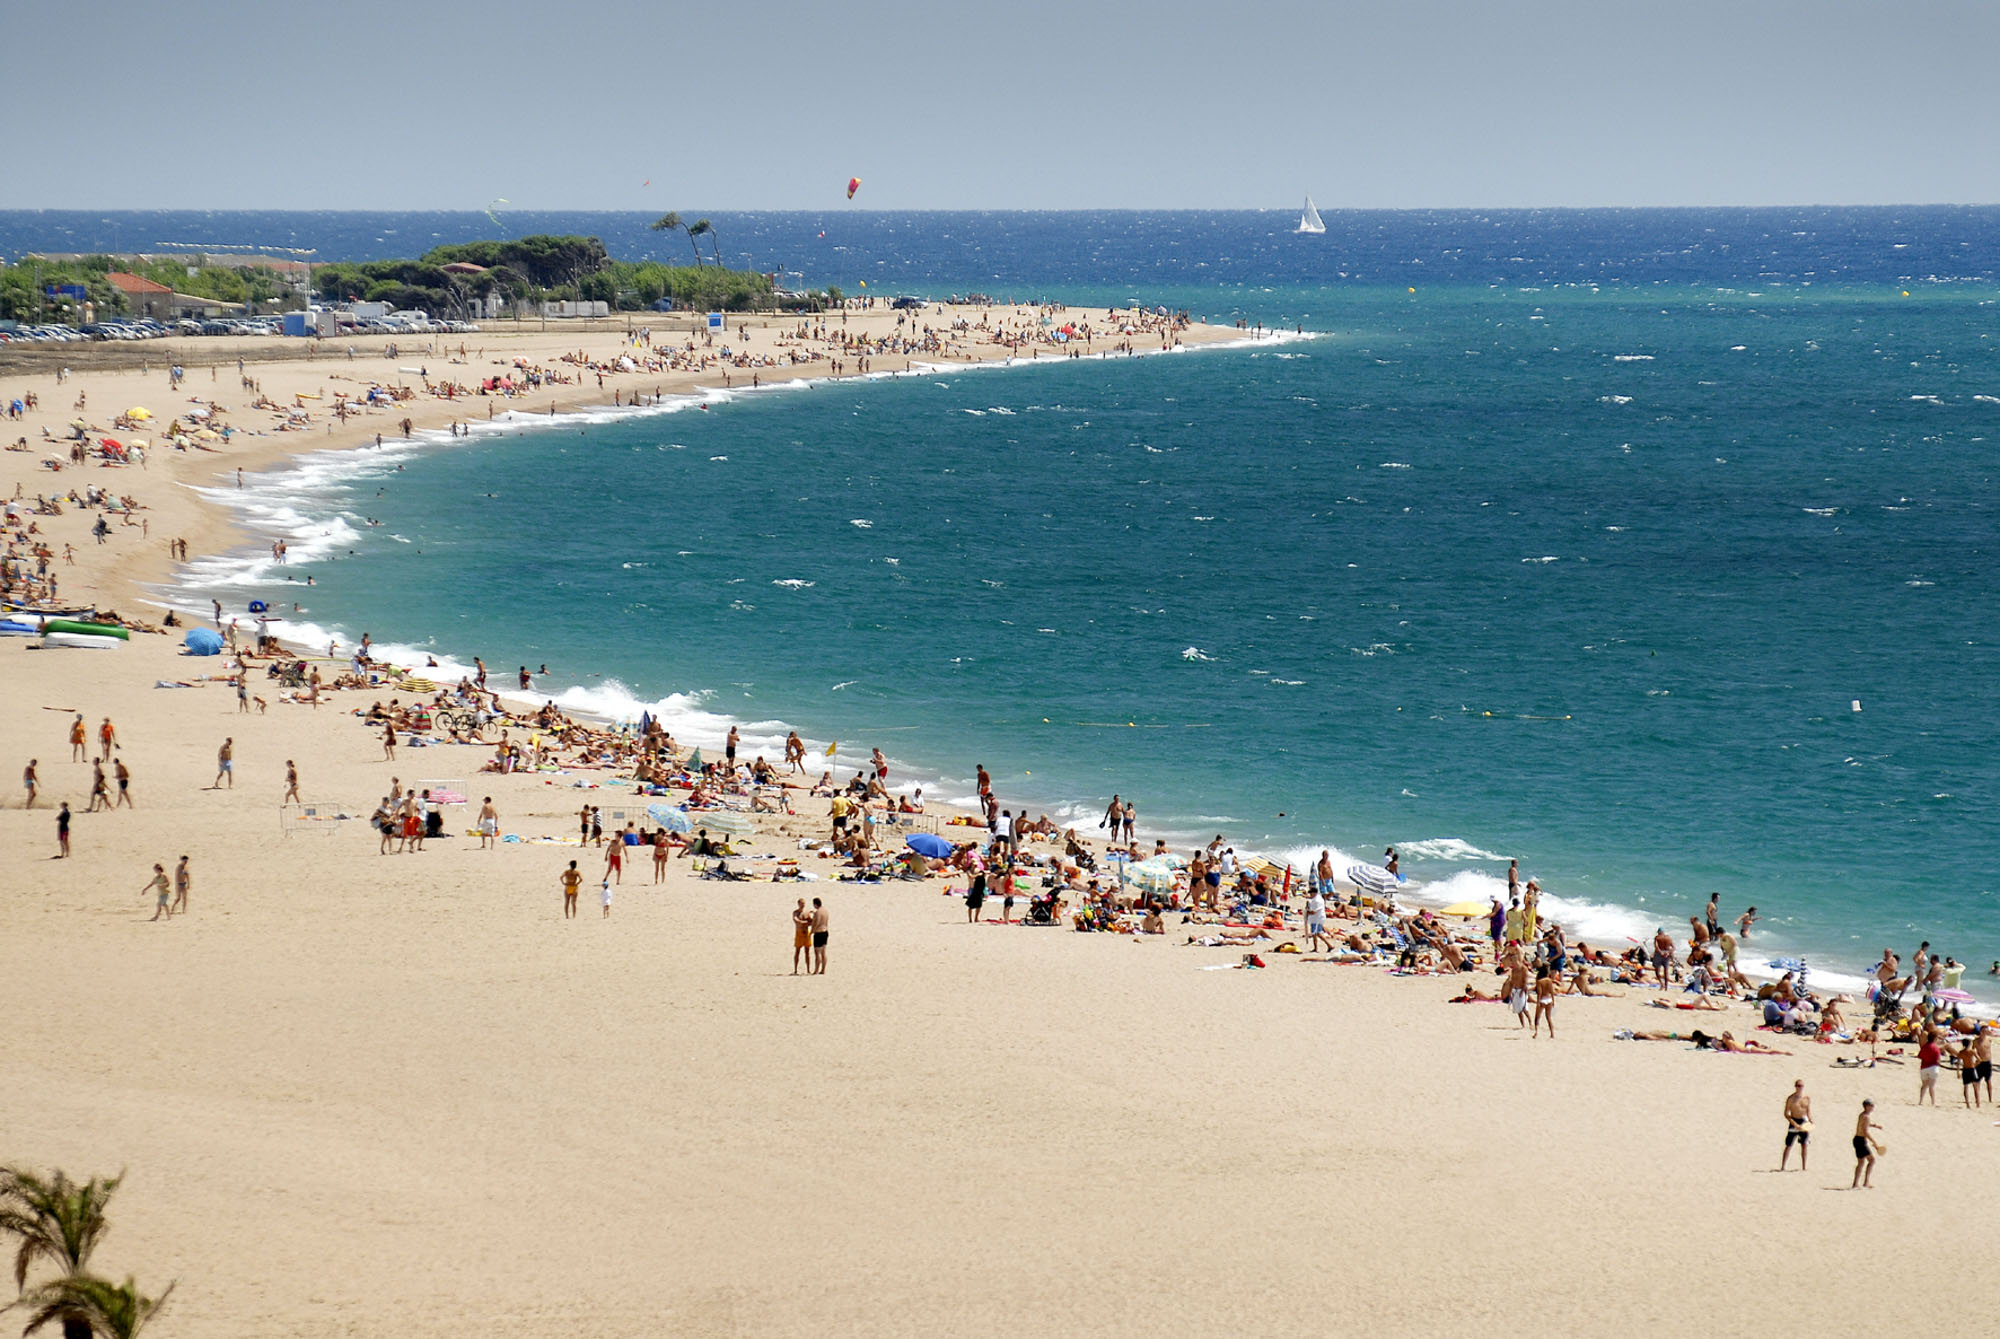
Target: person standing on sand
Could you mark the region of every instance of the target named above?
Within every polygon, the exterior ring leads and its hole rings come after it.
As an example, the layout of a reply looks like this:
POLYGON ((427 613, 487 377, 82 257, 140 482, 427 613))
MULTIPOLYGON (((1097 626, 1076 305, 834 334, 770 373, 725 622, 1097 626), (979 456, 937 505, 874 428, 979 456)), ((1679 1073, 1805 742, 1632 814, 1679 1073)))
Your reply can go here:
POLYGON ((1786 1134, 1779 1170, 1785 1171, 1793 1143, 1799 1146, 1802 1172, 1806 1170, 1809 1139, 1812 1128, 1810 1097, 1806 1094, 1803 1080, 1796 1080, 1792 1091, 1784 1102, 1783 1113, 1786 1124, 1786 1134))
POLYGON ((1878 1155, 1884 1151, 1879 1142, 1874 1139, 1870 1131, 1884 1128, 1872 1120, 1873 1100, 1864 1100, 1857 1121, 1853 1138, 1853 1145, 1857 1160, 1854 1177, 1849 1188, 1872 1188, 1872 1171, 1878 1155))
POLYGON ((57 831, 59 847, 58 858, 68 858, 71 853, 70 839, 71 813, 68 805, 65 800, 61 805, 57 818, 57 831))
POLYGON ((801 897, 797 901, 791 917, 793 927, 794 953, 792 975, 798 975, 802 956, 810 974, 811 964, 811 931, 812 917, 806 908, 805 898, 801 897))
POLYGON ((819 898, 813 898, 812 903, 811 929, 814 959, 813 974, 825 974, 829 934, 828 925, 829 919, 827 910, 819 898))
POLYGON ((1327 936, 1325 923, 1326 901, 1320 884, 1316 881, 1307 896, 1305 924, 1311 948, 1331 951, 1333 944, 1331 939, 1327 936))
POLYGON ((613 898, 612 886, 610 880, 604 880, 601 885, 601 895, 602 917, 606 919, 610 917, 613 898))
POLYGON ((131 773, 121 757, 114 761, 114 772, 118 785, 118 796, 115 807, 136 807, 131 799, 129 788, 131 773))
POLYGON ((483 800, 477 823, 480 839, 480 849, 494 849, 498 837, 499 818, 491 796, 486 796, 483 800))
POLYGON ((801 774, 805 773, 803 762, 805 751, 803 743, 795 730, 788 733, 785 749, 786 761, 791 770, 801 774))
POLYGON ((1968 1039, 1955 1053, 1961 1067, 1962 1093, 1964 1104, 1967 1109, 1976 1109, 1981 1105, 1979 1083, 1979 1060, 1974 1044, 1968 1039))
POLYGON ((1520 890, 1518 866, 1518 859, 1510 859, 1507 873, 1508 895, 1510 900, 1518 899, 1520 890))
POLYGON ((385 727, 383 740, 385 759, 391 761, 395 760, 396 736, 393 721, 385 727))
POLYGON ((740 731, 732 725, 725 742, 725 765, 733 771, 736 759, 737 749, 740 742, 740 731))
POLYGON ((1980 1083, 1984 1090, 1985 1100, 1989 1106, 1993 1104, 1992 1082, 1991 1033, 1983 1029, 1974 1035, 1973 1045, 1978 1065, 1978 1075, 1980 1083))
POLYGON ((153 867, 153 876, 149 882, 142 886, 142 895, 149 891, 156 892, 156 911, 151 920, 156 921, 166 918, 170 919, 172 914, 170 902, 170 886, 163 865, 156 863, 153 867))
POLYGON ((1123 807, 1124 842, 1129 846, 1136 840, 1136 809, 1134 804, 1128 800, 1123 807))
POLYGON ((72 761, 87 761, 86 741, 88 732, 84 716, 79 712, 72 723, 69 736, 72 749, 72 761))
POLYGON ((186 914, 189 909, 188 899, 191 888, 191 874, 188 867, 189 857, 184 854, 179 860, 174 875, 175 898, 170 909, 171 913, 186 914))
POLYGON ((1717 940, 1722 932, 1719 916, 1719 893, 1711 893, 1705 909, 1706 937, 1710 940, 1717 940))
POLYGON ((566 919, 576 917, 576 903, 582 878, 576 861, 571 860, 561 876, 561 884, 563 892, 564 915, 566 919))
POLYGON ((1551 1039, 1555 1036, 1553 1017, 1556 991, 1550 968, 1546 963, 1536 968, 1534 1024, 1531 1036, 1538 1036, 1542 1023, 1546 1021, 1551 1039))
POLYGON ((226 778, 229 788, 233 789, 233 737, 228 737, 218 751, 218 774, 210 789, 221 789, 226 778))
POLYGON ((1525 960, 1517 951, 1509 955, 1505 994, 1510 1007, 1517 1016, 1517 1026, 1528 1026, 1528 980, 1525 960))
POLYGON ((1942 1048, 1939 1044, 1937 1030, 1926 1028, 1918 1049, 1920 1087, 1916 1105, 1922 1106, 1926 1094, 1930 1097, 1931 1105, 1936 1106, 1935 1087, 1942 1059, 1942 1048))

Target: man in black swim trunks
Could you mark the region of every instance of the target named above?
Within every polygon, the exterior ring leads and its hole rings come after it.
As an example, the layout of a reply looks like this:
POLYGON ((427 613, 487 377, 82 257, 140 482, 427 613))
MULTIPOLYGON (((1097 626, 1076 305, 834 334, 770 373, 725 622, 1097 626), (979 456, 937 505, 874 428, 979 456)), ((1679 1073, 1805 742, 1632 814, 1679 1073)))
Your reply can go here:
POLYGON ((1803 1080, 1797 1080, 1791 1093, 1784 1103, 1784 1115, 1786 1123, 1786 1136, 1779 1171, 1785 1170, 1792 1146, 1796 1142, 1800 1150, 1802 1172, 1806 1170, 1808 1146, 1811 1130, 1811 1100, 1805 1092, 1803 1080))
POLYGON ((826 970, 827 943, 829 936, 827 911, 818 897, 812 900, 811 928, 812 934, 813 964, 810 974, 824 974, 826 970))
POLYGON ((1852 1141, 1857 1160, 1854 1177, 1850 1187, 1872 1188, 1872 1171, 1881 1147, 1873 1138, 1869 1131, 1882 1128, 1872 1120, 1873 1101, 1864 1099, 1852 1141))

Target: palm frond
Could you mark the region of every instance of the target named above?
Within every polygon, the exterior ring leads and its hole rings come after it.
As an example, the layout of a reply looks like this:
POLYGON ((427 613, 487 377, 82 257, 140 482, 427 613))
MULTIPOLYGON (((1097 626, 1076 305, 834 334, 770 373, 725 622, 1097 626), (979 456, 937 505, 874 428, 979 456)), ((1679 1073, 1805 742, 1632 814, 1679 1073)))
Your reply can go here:
POLYGON ((129 1275, 121 1285, 84 1273, 76 1273, 38 1285, 15 1305, 30 1309, 31 1317, 23 1332, 26 1337, 50 1324, 77 1317, 87 1322, 96 1339, 135 1339, 164 1306, 178 1284, 171 1284, 156 1298, 147 1298, 138 1291, 135 1279, 129 1275))

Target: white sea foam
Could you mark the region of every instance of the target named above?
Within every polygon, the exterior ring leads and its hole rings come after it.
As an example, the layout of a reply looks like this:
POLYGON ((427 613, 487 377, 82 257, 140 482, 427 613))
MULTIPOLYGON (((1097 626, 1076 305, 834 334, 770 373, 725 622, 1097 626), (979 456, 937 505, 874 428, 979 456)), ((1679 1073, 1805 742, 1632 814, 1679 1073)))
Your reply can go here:
POLYGON ((1213 659, 1200 649, 1190 645, 1180 653, 1183 660, 1190 661, 1209 661, 1213 659))
POLYGON ((1634 397, 1623 395, 1607 395, 1599 397, 1599 403, 1623 405, 1632 403, 1634 397))
POLYGON ((1507 857, 1482 849, 1460 838, 1444 837, 1397 844, 1396 848, 1401 855, 1427 860, 1460 861, 1477 860, 1495 862, 1504 861, 1507 857))
POLYGON ((1624 354, 1613 355, 1613 362, 1641 362, 1654 360, 1654 355, 1624 354))
POLYGON ((803 589, 813 587, 816 583, 810 580, 792 578, 790 579, 776 579, 771 582, 772 585, 791 589, 803 589))

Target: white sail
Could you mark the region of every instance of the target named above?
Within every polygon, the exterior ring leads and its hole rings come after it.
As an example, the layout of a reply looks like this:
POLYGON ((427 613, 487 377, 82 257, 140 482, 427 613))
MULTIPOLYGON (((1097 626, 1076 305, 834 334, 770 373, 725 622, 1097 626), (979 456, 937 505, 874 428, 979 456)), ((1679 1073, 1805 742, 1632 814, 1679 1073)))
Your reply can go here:
POLYGON ((1325 226, 1310 196, 1305 201, 1297 232, 1304 234, 1321 234, 1325 232, 1325 226))

